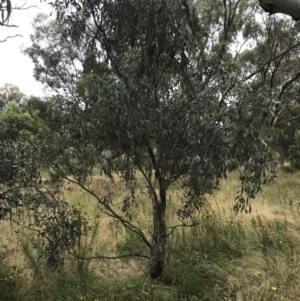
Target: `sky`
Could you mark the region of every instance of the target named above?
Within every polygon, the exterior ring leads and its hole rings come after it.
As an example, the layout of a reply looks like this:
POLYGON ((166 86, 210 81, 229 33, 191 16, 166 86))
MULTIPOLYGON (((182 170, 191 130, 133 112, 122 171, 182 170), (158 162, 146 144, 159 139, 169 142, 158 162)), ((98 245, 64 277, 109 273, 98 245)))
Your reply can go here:
POLYGON ((45 3, 38 0, 30 0, 24 1, 16 0, 12 0, 12 5, 14 8, 17 2, 19 7, 24 4, 24 7, 35 6, 24 10, 13 10, 9 23, 18 26, 18 28, 7 28, 0 25, 0 41, 4 40, 6 37, 18 34, 22 35, 22 37, 18 37, 10 38, 5 42, 0 43, 0 87, 7 83, 15 85, 19 87, 24 94, 29 95, 43 96, 45 94, 43 91, 43 86, 34 79, 33 74, 33 70, 34 66, 30 58, 21 53, 22 47, 30 46, 30 34, 33 32, 31 24, 35 15, 41 12, 47 14, 51 14, 51 8, 45 3))

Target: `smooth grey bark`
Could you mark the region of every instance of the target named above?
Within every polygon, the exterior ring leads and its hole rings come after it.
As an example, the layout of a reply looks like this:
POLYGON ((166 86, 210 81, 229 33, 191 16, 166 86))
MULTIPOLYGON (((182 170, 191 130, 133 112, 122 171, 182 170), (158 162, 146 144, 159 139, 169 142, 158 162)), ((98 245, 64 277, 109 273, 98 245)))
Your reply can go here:
POLYGON ((259 3, 265 11, 271 14, 281 13, 284 14, 291 16, 295 21, 299 21, 300 19, 300 0, 259 0, 259 3))

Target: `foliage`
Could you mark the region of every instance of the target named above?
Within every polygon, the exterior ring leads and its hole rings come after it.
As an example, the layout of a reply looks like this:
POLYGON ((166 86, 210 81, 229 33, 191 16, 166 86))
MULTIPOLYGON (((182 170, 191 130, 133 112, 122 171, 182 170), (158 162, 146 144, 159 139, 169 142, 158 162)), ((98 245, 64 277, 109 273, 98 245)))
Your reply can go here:
POLYGON ((292 24, 290 20, 275 18, 266 18, 259 24, 259 28, 255 32, 255 40, 261 41, 252 48, 249 47, 245 49, 238 60, 244 72, 249 72, 256 75, 251 81, 247 75, 245 84, 239 91, 240 97, 244 99, 244 106, 243 108, 245 119, 252 123, 257 122, 264 126, 263 131, 264 138, 268 144, 268 155, 280 159, 282 165, 288 156, 288 149, 292 142, 295 132, 299 127, 299 102, 294 96, 297 92, 299 88, 299 24, 292 24), (249 103, 249 99, 253 99, 253 102, 249 103), (255 116, 259 116, 259 118, 252 118, 255 116), (262 29, 265 34, 262 34, 262 29))
POLYGON ((75 207, 68 209, 66 204, 62 203, 42 212, 36 212, 34 215, 33 221, 31 225, 36 227, 39 229, 38 234, 38 238, 41 238, 45 246, 46 264, 54 269, 59 266, 63 265, 65 253, 76 250, 80 244, 82 234, 86 233, 87 223, 87 218, 82 215, 80 207, 75 207))
POLYGON ((300 130, 296 131, 294 139, 294 144, 290 146, 289 150, 289 154, 290 162, 292 167, 298 170, 300 169, 300 130))
POLYGON ((0 107, 1 112, 3 112, 6 105, 10 103, 8 102, 14 101, 18 104, 20 105, 23 100, 24 100, 25 96, 20 90, 19 87, 15 86, 11 84, 6 84, 0 88, 0 107))
POLYGON ((17 299, 17 293, 16 291, 18 287, 18 281, 20 277, 20 272, 16 267, 12 268, 11 268, 5 264, 4 260, 5 258, 5 254, 1 254, 0 259, 0 300, 3 300, 12 301, 17 299))
POLYGON ((81 216, 80 211, 75 208, 69 209, 59 193, 45 184, 47 180, 42 179, 40 174, 42 159, 38 156, 43 156, 40 150, 23 141, 11 142, 13 141, 3 141, 0 145, 0 156, 2 164, 0 174, 0 220, 8 220, 19 225, 20 223, 27 227, 32 228, 34 231, 43 242, 45 255, 47 264, 55 267, 62 262, 65 252, 75 248, 79 242, 81 235, 84 231, 86 224, 85 218, 81 216), (23 224, 23 222, 25 215, 30 223, 23 224))
POLYGON ((0 140, 2 141, 9 140, 16 141, 18 137, 22 136, 30 135, 30 133, 37 136, 39 129, 34 121, 28 113, 23 113, 19 105, 14 101, 12 101, 5 106, 4 111, 0 116, 0 140))

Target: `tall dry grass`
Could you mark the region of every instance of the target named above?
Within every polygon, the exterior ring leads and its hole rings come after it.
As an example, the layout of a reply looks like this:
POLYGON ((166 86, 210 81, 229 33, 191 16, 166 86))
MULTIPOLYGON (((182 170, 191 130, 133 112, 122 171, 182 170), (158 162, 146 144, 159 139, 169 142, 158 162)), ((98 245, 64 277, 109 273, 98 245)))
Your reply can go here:
MULTIPOLYGON (((42 301, 83 300, 87 301, 104 300, 224 300, 248 301, 271 300, 300 300, 300 239, 299 235, 300 221, 300 182, 299 173, 289 174, 281 172, 276 180, 264 187, 264 191, 251 201, 252 213, 235 215, 232 210, 238 186, 237 175, 233 172, 227 181, 222 182, 219 190, 212 196, 207 196, 207 202, 197 218, 199 226, 192 228, 179 228, 169 237, 166 267, 162 276, 156 281, 149 280, 145 273, 148 263, 145 259, 107 260, 81 260, 68 255, 62 268, 53 270, 45 267, 41 255, 44 249, 29 231, 6 222, 0 222, 0 301, 42 301)), ((78 187, 65 183, 64 196, 71 205, 80 206, 89 218, 89 234, 83 238, 78 252, 81 256, 90 257, 102 254, 120 254, 139 251, 144 253, 148 251, 137 236, 123 229, 119 223, 101 214, 97 209, 97 201, 78 187)), ((132 214, 134 222, 149 236, 151 232, 151 206, 142 185, 136 195, 138 206, 132 214)), ((111 183, 103 177, 95 176, 88 185, 100 193, 111 191, 115 194, 114 203, 121 203, 124 197, 122 182, 111 183)), ((178 187, 174 186, 169 193, 167 224, 177 223, 176 211, 179 206, 178 187)))

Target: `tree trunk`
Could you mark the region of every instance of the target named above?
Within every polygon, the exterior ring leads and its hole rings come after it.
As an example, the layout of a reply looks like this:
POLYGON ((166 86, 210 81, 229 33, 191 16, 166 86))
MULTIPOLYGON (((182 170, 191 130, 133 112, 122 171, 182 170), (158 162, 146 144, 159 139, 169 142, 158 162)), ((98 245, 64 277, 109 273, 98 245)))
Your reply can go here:
POLYGON ((164 268, 166 251, 167 235, 165 219, 166 203, 166 189, 165 185, 164 180, 160 178, 159 181, 160 190, 159 193, 159 200, 155 194, 152 205, 153 209, 153 229, 152 240, 151 257, 152 259, 150 263, 150 270, 149 274, 152 279, 155 279, 159 277, 163 271, 164 268))
POLYGON ((292 17, 295 21, 299 21, 300 19, 300 0, 259 0, 259 3, 265 11, 271 14, 280 13, 288 15, 292 17))

